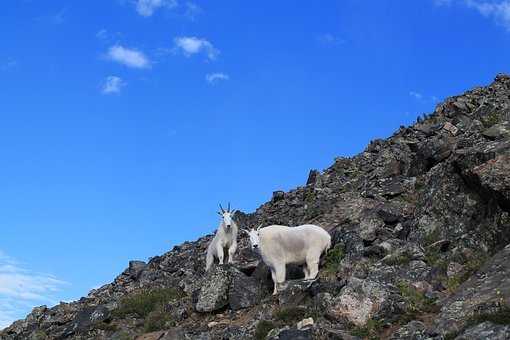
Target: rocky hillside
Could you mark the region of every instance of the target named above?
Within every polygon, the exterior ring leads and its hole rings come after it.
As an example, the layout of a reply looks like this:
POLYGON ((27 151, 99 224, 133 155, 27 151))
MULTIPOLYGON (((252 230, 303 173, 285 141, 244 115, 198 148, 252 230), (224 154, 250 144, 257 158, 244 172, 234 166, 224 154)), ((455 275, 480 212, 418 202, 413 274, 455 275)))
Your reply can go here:
POLYGON ((271 296, 272 285, 268 269, 250 252, 245 234, 240 237, 240 248, 236 265, 215 266, 208 274, 204 273, 205 249, 212 235, 176 247, 167 253, 153 258, 147 263, 132 260, 127 269, 111 283, 98 289, 76 302, 36 308, 24 320, 18 321, 0 333, 0 339, 255 339, 510 339, 510 77, 500 74, 490 86, 477 88, 447 100, 411 127, 402 127, 389 139, 372 141, 364 152, 352 158, 338 158, 331 167, 321 172, 312 170, 305 185, 289 192, 275 191, 271 200, 250 214, 236 213, 240 226, 274 223, 296 225, 307 222, 320 225, 330 232, 335 246, 321 262, 320 278, 312 282, 303 280, 299 268, 288 268, 289 285, 276 297, 271 296))

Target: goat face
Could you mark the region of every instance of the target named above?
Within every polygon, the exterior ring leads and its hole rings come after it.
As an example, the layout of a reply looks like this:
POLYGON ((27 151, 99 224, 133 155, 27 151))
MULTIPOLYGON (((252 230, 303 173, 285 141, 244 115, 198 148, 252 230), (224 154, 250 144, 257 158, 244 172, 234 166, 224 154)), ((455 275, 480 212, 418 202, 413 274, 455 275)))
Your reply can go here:
POLYGON ((229 232, 231 229, 233 222, 233 214, 230 212, 225 212, 223 213, 222 214, 222 221, 226 231, 229 232))
POLYGON ((260 242, 259 231, 258 229, 251 229, 248 231, 246 231, 249 236, 252 250, 255 251, 259 251, 259 246, 260 242))

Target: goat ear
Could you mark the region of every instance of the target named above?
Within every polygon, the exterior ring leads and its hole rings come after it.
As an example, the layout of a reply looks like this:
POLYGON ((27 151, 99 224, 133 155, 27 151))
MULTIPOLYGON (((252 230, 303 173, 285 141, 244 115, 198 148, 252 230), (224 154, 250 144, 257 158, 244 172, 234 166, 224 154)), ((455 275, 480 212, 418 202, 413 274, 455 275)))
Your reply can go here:
POLYGON ((218 211, 218 213, 217 211, 218 215, 223 216, 223 214, 222 213, 218 211))
POLYGON ((235 209, 230 212, 231 214, 232 215, 233 215, 238 211, 235 209))

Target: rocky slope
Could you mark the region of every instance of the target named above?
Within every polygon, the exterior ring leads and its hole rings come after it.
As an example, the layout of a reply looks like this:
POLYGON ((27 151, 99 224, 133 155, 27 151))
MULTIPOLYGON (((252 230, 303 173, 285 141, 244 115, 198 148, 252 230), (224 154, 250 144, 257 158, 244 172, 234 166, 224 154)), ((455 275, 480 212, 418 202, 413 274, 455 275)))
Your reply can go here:
POLYGON ((322 261, 320 277, 313 282, 303 281, 299 268, 287 268, 292 279, 278 297, 271 296, 272 287, 268 269, 250 252, 245 234, 241 236, 239 254, 235 265, 215 266, 211 272, 204 273, 205 249, 212 235, 177 246, 166 254, 152 258, 148 263, 134 261, 115 280, 76 302, 60 304, 52 308, 40 307, 34 309, 25 320, 18 321, 0 333, 0 339, 339 339, 510 339, 510 77, 500 74, 491 85, 474 89, 438 105, 434 112, 410 127, 402 127, 388 140, 373 140, 364 152, 353 158, 338 158, 331 167, 321 172, 311 171, 306 185, 289 192, 275 191, 271 200, 250 214, 236 213, 240 226, 275 223, 291 225, 314 223, 323 227, 333 235, 334 247, 322 261))

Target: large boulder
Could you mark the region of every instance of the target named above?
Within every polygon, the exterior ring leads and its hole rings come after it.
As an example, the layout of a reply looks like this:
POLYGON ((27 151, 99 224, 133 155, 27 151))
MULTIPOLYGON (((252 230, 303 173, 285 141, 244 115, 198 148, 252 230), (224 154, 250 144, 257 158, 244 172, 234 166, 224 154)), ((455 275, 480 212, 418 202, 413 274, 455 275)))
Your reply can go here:
POLYGON ((211 312, 220 310, 228 305, 229 299, 228 293, 232 277, 231 267, 228 265, 219 265, 213 267, 207 275, 197 297, 197 300, 195 304, 195 310, 198 312, 211 312))
POLYGON ((363 326, 375 315, 383 308, 384 304, 390 297, 390 293, 385 285, 367 279, 363 280, 353 276, 342 290, 340 294, 335 298, 330 307, 328 314, 337 318, 345 317, 351 322, 358 326, 363 326))

